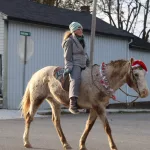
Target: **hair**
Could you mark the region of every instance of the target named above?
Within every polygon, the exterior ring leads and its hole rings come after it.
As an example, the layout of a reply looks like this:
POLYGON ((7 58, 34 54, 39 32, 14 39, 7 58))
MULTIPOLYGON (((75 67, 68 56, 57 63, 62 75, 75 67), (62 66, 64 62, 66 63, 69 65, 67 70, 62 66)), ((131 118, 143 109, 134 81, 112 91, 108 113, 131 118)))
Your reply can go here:
POLYGON ((119 60, 111 61, 109 64, 114 67, 120 66, 118 67, 122 67, 129 61, 122 59, 119 60))
POLYGON ((72 34, 70 30, 69 30, 65 32, 63 37, 63 41, 61 42, 64 42, 67 38, 71 36, 72 34))

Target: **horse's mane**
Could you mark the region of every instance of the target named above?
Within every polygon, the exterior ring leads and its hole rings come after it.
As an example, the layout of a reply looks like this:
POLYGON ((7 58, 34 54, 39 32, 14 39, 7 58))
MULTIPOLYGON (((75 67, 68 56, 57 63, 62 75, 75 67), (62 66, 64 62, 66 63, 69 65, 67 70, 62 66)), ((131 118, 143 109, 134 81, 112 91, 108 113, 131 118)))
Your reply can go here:
POLYGON ((114 67, 123 67, 128 61, 123 59, 119 59, 121 60, 110 61, 110 63, 106 64, 114 67))

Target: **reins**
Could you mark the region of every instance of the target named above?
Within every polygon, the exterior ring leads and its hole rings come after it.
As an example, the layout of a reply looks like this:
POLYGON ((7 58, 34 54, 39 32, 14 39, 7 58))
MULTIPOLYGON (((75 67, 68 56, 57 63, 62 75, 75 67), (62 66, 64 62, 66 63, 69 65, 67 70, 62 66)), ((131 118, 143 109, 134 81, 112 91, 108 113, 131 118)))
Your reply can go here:
MULTIPOLYGON (((127 93, 120 88, 118 89, 123 92, 126 96, 134 97, 136 98, 129 103, 127 102, 128 105, 130 105, 134 103, 140 96, 135 96, 127 93)), ((124 102, 118 101, 122 103, 124 102)))

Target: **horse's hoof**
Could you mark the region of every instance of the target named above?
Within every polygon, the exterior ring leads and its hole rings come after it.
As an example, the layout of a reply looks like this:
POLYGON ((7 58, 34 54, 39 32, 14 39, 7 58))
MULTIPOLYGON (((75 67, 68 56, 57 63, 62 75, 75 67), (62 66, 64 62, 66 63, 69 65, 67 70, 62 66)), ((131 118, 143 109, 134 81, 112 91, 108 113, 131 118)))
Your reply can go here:
POLYGON ((64 150, 68 150, 73 148, 68 144, 65 144, 67 145, 64 145, 64 150))
POLYGON ((24 147, 28 148, 32 148, 31 144, 30 143, 26 143, 25 145, 24 143, 24 147))
POLYGON ((82 147, 78 150, 89 150, 85 147, 82 147))
POLYGON ((118 150, 117 147, 112 147, 111 150, 118 150))

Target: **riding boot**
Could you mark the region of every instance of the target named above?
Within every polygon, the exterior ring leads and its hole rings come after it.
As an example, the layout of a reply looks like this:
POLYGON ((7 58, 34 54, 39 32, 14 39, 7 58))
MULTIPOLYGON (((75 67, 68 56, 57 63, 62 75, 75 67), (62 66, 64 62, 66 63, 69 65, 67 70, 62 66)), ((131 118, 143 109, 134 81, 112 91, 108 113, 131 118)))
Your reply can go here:
POLYGON ((71 97, 70 100, 70 102, 69 111, 74 114, 79 114, 78 108, 77 105, 77 99, 79 98, 75 97, 71 97))

